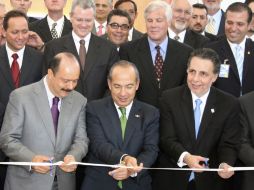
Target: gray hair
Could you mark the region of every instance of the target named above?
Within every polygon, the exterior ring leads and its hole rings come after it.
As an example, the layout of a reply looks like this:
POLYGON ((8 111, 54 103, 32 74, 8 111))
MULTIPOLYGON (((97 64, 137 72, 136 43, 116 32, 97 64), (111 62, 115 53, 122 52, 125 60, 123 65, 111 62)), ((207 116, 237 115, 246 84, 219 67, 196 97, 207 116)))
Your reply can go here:
POLYGON ((121 67, 125 68, 130 67, 134 69, 136 77, 136 81, 139 81, 140 79, 139 71, 138 70, 135 64, 127 61, 125 60, 121 60, 113 64, 111 68, 110 69, 107 79, 111 81, 112 80, 112 76, 113 70, 117 67, 121 67))
POLYGON ((96 11, 95 10, 95 5, 93 0, 73 0, 71 8, 71 14, 73 13, 74 9, 78 6, 79 6, 84 9, 87 9, 92 8, 95 16, 96 11))
POLYGON ((163 9, 165 12, 165 14, 167 21, 171 21, 172 17, 172 10, 170 6, 167 2, 158 0, 157 0, 150 2, 145 9, 144 14, 145 19, 147 19, 149 13, 153 12, 158 9, 163 9))

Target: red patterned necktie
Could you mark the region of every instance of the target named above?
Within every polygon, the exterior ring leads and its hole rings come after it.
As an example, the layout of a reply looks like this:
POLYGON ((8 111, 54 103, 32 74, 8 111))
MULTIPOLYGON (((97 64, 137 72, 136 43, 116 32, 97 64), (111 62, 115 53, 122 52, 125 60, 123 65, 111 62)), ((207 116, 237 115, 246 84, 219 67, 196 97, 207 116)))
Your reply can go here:
POLYGON ((99 29, 97 32, 97 36, 99 36, 103 35, 103 30, 102 32, 103 26, 101 23, 98 27, 99 29))
POLYGON ((14 84, 15 88, 18 88, 19 86, 20 76, 20 72, 19 65, 17 61, 18 57, 18 55, 19 54, 15 53, 12 55, 13 61, 11 67, 12 77, 14 84))
POLYGON ((158 46, 155 47, 157 51, 157 53, 155 57, 155 70, 157 78, 157 80, 160 88, 160 83, 162 76, 162 75, 163 59, 161 54, 160 53, 160 48, 161 50, 160 46, 156 45, 158 46))

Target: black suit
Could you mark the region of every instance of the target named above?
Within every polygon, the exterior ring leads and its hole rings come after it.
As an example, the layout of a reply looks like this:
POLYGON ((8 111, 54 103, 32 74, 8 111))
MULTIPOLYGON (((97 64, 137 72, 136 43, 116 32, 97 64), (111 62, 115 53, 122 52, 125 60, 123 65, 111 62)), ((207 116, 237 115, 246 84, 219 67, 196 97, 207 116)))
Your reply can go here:
POLYGON ((205 36, 210 39, 211 42, 218 40, 218 36, 217 35, 213 35, 213 34, 205 32, 205 36))
POLYGON ((225 14, 223 10, 219 10, 223 13, 222 14, 219 27, 218 31, 217 36, 224 35, 225 33, 225 14))
POLYGON ((210 40, 210 39, 206 37, 191 30, 186 30, 185 36, 184 39, 184 43, 190 46, 195 49, 201 48, 205 46, 210 40))
POLYGON ((253 74, 254 70, 254 66, 253 62, 254 58, 254 51, 253 53, 254 46, 254 42, 249 39, 246 40, 245 49, 243 68, 242 85, 241 85, 240 81, 237 67, 233 53, 227 40, 226 37, 222 37, 217 41, 206 46, 216 51, 219 55, 220 59, 222 63, 226 60, 228 60, 226 63, 230 65, 229 76, 228 78, 223 78, 219 77, 214 84, 216 87, 233 95, 237 97, 241 96, 240 95, 241 90, 243 95, 244 94, 254 90, 254 76, 253 74))
POLYGON ((141 38, 144 34, 134 28, 133 27, 132 40, 133 41, 141 38))
MULTIPOLYGON (((76 90, 82 94, 87 97, 88 101, 101 98, 104 96, 107 89, 107 75, 110 68, 119 58, 118 53, 114 46, 106 40, 91 34, 91 37, 86 55, 85 67, 84 71, 81 70, 80 78, 77 85, 76 90)), ((48 68, 49 61, 57 54, 61 52, 71 52, 79 61, 79 56, 71 33, 63 37, 52 41, 51 41, 46 45, 44 53, 44 58, 46 68, 48 68)))
MULTIPOLYGON (((22 65, 20 75, 20 82, 19 86, 23 86, 39 81, 42 77, 42 54, 39 52, 30 47, 26 46, 24 52, 22 65)), ((14 90, 15 90, 15 88, 12 77, 11 70, 7 54, 6 47, 5 45, 4 45, 0 47, 0 58, 1 62, 0 67, 0 84, 1 88, 0 93, 0 104, 1 102, 0 111, 0 123, 0 129, 1 129, 4 113, 4 111, 8 102, 10 93, 14 90)), ((4 181, 5 177, 6 167, 1 165, 0 170, 0 189, 3 189, 4 181)), ((0 161, 4 161, 6 159, 4 154, 0 150, 0 161)))
MULTIPOLYGON (((160 148, 161 152, 158 160, 157 167, 169 167, 178 168, 177 162, 181 154, 186 151, 194 155, 198 155, 209 158, 209 167, 214 168, 218 168, 220 163, 225 162, 232 166, 233 166, 237 157, 236 147, 239 142, 239 131, 240 131, 238 114, 240 107, 237 99, 211 86, 210 92, 208 96, 203 114, 197 139, 195 136, 195 130, 193 105, 191 93, 187 85, 183 85, 183 86, 168 90, 163 93, 160 104, 160 111, 161 115, 160 124, 160 148)), ((189 180, 190 172, 184 171, 157 171, 154 176, 154 190, 163 190, 167 187, 172 190, 186 190, 189 180)), ((204 172, 195 174, 196 190, 214 190, 223 189, 223 180, 218 176, 217 172, 204 172)))
MULTIPOLYGON (((254 109, 254 92, 250 92, 240 98, 241 109, 240 122, 242 129, 242 134, 241 145, 239 151, 239 159, 243 162, 245 166, 249 167, 253 167, 254 165, 254 159, 253 161, 254 155, 254 137, 253 139, 254 131, 254 119, 253 115, 254 109)), ((243 173, 243 180, 241 190, 252 190, 254 185, 254 180, 253 182, 254 176, 254 171, 246 171, 241 173, 243 173)))
POLYGON ((155 106, 158 106, 158 100, 164 90, 178 86, 185 83, 186 76, 187 62, 189 55, 192 50, 190 47, 169 38, 168 43, 167 51, 163 66, 163 73, 161 81, 160 88, 159 88, 157 83, 155 70, 151 54, 147 35, 144 35, 143 37, 135 41, 126 44, 120 47, 119 55, 121 59, 129 61, 134 63, 137 67, 140 73, 140 84, 139 89, 137 93, 137 98, 140 100, 155 106))
MULTIPOLYGON (((52 36, 50 30, 47 20, 47 16, 40 20, 38 20, 29 24, 29 29, 37 33, 45 43, 51 40, 52 40, 52 36)), ((67 34, 72 31, 72 25, 70 21, 64 16, 64 25, 62 30, 61 37, 67 34)))
POLYGON ((28 17, 28 22, 31 23, 37 21, 38 19, 34 17, 28 17))
MULTIPOLYGON (((127 154, 137 158, 138 163, 143 163, 145 167, 150 167, 156 159, 158 153, 159 123, 159 113, 157 109, 150 105, 141 102, 135 99, 131 108, 126 127, 124 139, 122 141, 122 137, 120 121, 116 108, 111 97, 107 97, 100 100, 97 100, 89 103, 87 107, 87 131, 90 142, 90 151, 88 157, 88 162, 97 163, 114 164, 118 164, 122 155, 127 154)), ((113 170, 112 168, 92 167, 87 167, 86 174, 83 185, 82 190, 117 190, 117 181, 113 177, 109 176, 108 172, 113 170)), ((151 190, 151 178, 147 170, 143 170, 135 177, 130 177, 122 181, 123 185, 123 190, 151 190)))

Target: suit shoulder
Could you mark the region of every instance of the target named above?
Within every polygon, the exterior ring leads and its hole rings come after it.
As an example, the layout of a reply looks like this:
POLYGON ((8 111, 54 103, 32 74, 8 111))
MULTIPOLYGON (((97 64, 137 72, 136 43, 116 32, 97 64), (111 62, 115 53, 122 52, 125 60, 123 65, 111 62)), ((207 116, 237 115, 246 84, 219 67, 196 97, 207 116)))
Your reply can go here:
POLYGON ((159 112, 157 108, 154 106, 144 102, 138 100, 134 100, 137 105, 138 105, 144 110, 148 112, 159 112))
POLYGON ((238 102, 238 99, 231 94, 228 93, 217 88, 212 86, 211 88, 212 89, 210 90, 215 92, 217 97, 220 101, 221 102, 227 104, 232 104, 234 102, 238 102))
POLYGON ((240 103, 241 102, 245 102, 249 103, 250 102, 254 102, 254 92, 250 92, 246 94, 245 94, 239 98, 240 103))
POLYGON ((80 93, 74 90, 72 91, 72 95, 75 101, 79 102, 83 104, 87 102, 87 98, 85 97, 80 93))
POLYGON ((26 49, 32 54, 38 57, 42 57, 43 55, 43 53, 29 46, 26 46, 26 49))
POLYGON ((169 89, 165 90, 162 94, 162 98, 166 98, 167 99, 177 97, 181 97, 184 90, 188 88, 187 85, 183 85, 181 86, 176 87, 169 89))
POLYGON ((175 40, 169 38, 169 39, 168 43, 172 45, 171 47, 172 47, 178 50, 179 52, 184 53, 189 53, 193 51, 193 48, 187 44, 179 42, 175 40))

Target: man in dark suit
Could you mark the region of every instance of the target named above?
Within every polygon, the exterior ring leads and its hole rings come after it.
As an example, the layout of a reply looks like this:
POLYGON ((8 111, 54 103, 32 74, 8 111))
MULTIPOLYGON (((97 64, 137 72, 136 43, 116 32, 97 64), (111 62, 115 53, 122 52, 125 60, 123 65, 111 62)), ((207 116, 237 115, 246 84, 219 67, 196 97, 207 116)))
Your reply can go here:
POLYGON ((203 47, 206 44, 210 41, 207 37, 201 35, 188 29, 189 24, 192 12, 192 8, 190 2, 187 0, 173 0, 171 4, 172 10, 173 11, 172 16, 171 24, 170 24, 168 32, 169 32, 169 37, 178 41, 182 43, 184 43, 194 48, 195 49, 203 47))
POLYGON ((208 10, 206 6, 203 4, 200 3, 196 3, 192 5, 192 15, 190 19, 189 25, 189 29, 193 30, 193 31, 205 36, 209 38, 211 42, 217 40, 217 36, 210 33, 205 32, 205 28, 208 22, 208 18, 207 14, 208 10))
POLYGON ((60 0, 56 1, 52 0, 44 0, 44 2, 48 12, 48 15, 42 19, 34 22, 29 25, 29 29, 37 33, 40 37, 44 43, 46 43, 51 40, 57 38, 59 38, 67 34, 72 31, 72 26, 69 20, 64 16, 63 11, 64 8, 66 4, 66 0, 60 0))
POLYGON ((102 36, 104 38, 108 40, 117 47, 117 50, 119 50, 120 46, 128 41, 128 37, 129 31, 131 24, 131 19, 128 13, 119 9, 113 9, 109 14, 107 20, 107 33, 102 36))
POLYGON ((192 48, 169 38, 167 34, 168 28, 172 16, 170 7, 165 1, 152 1, 145 10, 145 16, 147 32, 143 37, 133 42, 129 42, 121 47, 119 52, 120 58, 134 63, 137 67, 140 73, 140 87, 137 93, 137 98, 140 100, 155 106, 158 106, 158 100, 164 90, 178 86, 185 82, 187 63, 188 58, 192 48), (158 20, 158 15, 160 15, 158 20))
POLYGON ((206 7, 207 7, 208 11, 208 24, 206 28, 206 32, 211 33, 211 34, 219 36, 224 34, 225 32, 225 16, 223 11, 220 7, 221 3, 222 0, 216 0, 212 1, 208 0, 202 0, 206 7), (213 26, 212 29, 209 26, 208 28, 209 23, 213 26))
MULTIPOLYGON (((1 62, 0 67, 0 84, 1 88, 0 93, 0 101, 3 105, 4 111, 8 101, 10 93, 15 89, 19 87, 27 85, 39 81, 42 77, 42 54, 30 47, 26 46, 26 43, 29 37, 28 22, 25 13, 18 11, 14 10, 6 13, 3 23, 3 34, 6 40, 6 44, 0 47, 0 58, 1 62), (14 58, 16 54, 18 57, 14 58)), ((0 169, 0 175, 5 176, 5 167, 1 166, 0 169)), ((3 161, 6 157, 0 153, 0 160, 3 161)), ((3 180, 2 183, 0 181, 0 189, 3 189, 3 180)), ((4 119, 2 113, 1 116, 0 120, 4 119)), ((2 123, 1 121, 0 126, 1 130, 2 123)))
POLYGON ((188 63, 187 76, 187 84, 164 92, 161 99, 160 106, 161 119, 160 122, 160 148, 161 152, 158 161, 157 167, 171 167, 176 168, 186 166, 193 168, 203 169, 209 162, 209 167, 214 168, 221 168, 224 170, 217 172, 206 172, 168 171, 157 171, 153 179, 154 189, 159 190, 165 189, 165 187, 169 187, 173 190, 218 190, 227 189, 224 183, 235 173, 227 169, 233 166, 237 157, 237 148, 240 139, 239 134, 240 130, 238 113, 240 109, 239 103, 236 98, 210 86, 217 78, 220 65, 220 61, 216 52, 210 49, 200 49, 194 51, 191 55, 188 63))
POLYGON ((213 49, 219 54, 220 59, 223 64, 221 66, 219 77, 214 84, 216 87, 229 93, 237 97, 254 90, 254 74, 253 76, 254 68, 254 63, 253 65, 254 55, 253 51, 254 47, 254 42, 249 39, 246 39, 246 35, 248 31, 249 24, 252 18, 252 13, 249 7, 243 3, 238 2, 230 5, 227 10, 225 16, 226 14, 225 32, 226 36, 221 38, 217 41, 213 43, 206 46, 213 49), (238 24, 241 23, 241 25, 238 24))
POLYGON ((128 41, 133 41, 142 37, 143 35, 144 34, 134 28, 134 24, 135 20, 136 19, 138 14, 137 10, 137 6, 135 2, 131 0, 119 0, 115 3, 114 8, 115 9, 119 9, 127 12, 131 18, 132 22, 131 23, 131 27, 129 31, 128 41))
MULTIPOLYGON (((254 109, 253 111, 254 105, 253 107, 254 97, 254 92, 251 92, 247 94, 241 97, 240 96, 241 111, 240 118, 240 122, 242 129, 242 134, 241 145, 239 151, 239 159, 246 165, 244 166, 250 167, 254 165, 253 157, 254 153, 254 137, 253 139, 254 125, 253 115, 254 109)), ((253 189, 254 181, 253 182, 254 176, 254 171, 244 171, 243 174, 243 180, 241 190, 251 190, 253 189)))
POLYGON ((157 109, 152 106, 134 99, 136 91, 139 86, 139 74, 137 69, 134 64, 126 61, 120 61, 112 66, 108 78, 108 83, 111 93, 111 97, 107 97, 97 101, 90 102, 87 107, 87 130, 90 141, 90 152, 88 156, 88 162, 107 164, 115 164, 124 163, 125 166, 133 166, 133 169, 119 168, 115 169, 109 168, 105 168, 87 167, 86 172, 86 176, 81 190, 97 190, 106 189, 115 190, 119 189, 128 190, 132 189, 139 190, 151 190, 151 178, 147 170, 140 171, 143 165, 146 167, 150 167, 156 159, 158 152, 157 146, 159 134, 159 113, 157 109))
POLYGON ((82 94, 87 97, 88 101, 101 98, 104 96, 107 89, 107 84, 106 77, 111 65, 119 59, 117 50, 114 45, 113 45, 108 41, 99 37, 98 37, 91 33, 94 21, 94 17, 95 9, 94 3, 90 0, 85 1, 79 0, 74 0, 72 6, 70 17, 73 27, 73 31, 67 35, 59 39, 53 40, 46 45, 44 53, 45 61, 45 65, 46 69, 49 62, 52 57, 56 54, 60 52, 69 52, 75 55, 80 62, 81 68, 81 72, 79 81, 76 90, 82 94), (82 48, 80 44, 80 40, 85 43, 82 48), (80 57, 85 54, 85 59, 80 57))

